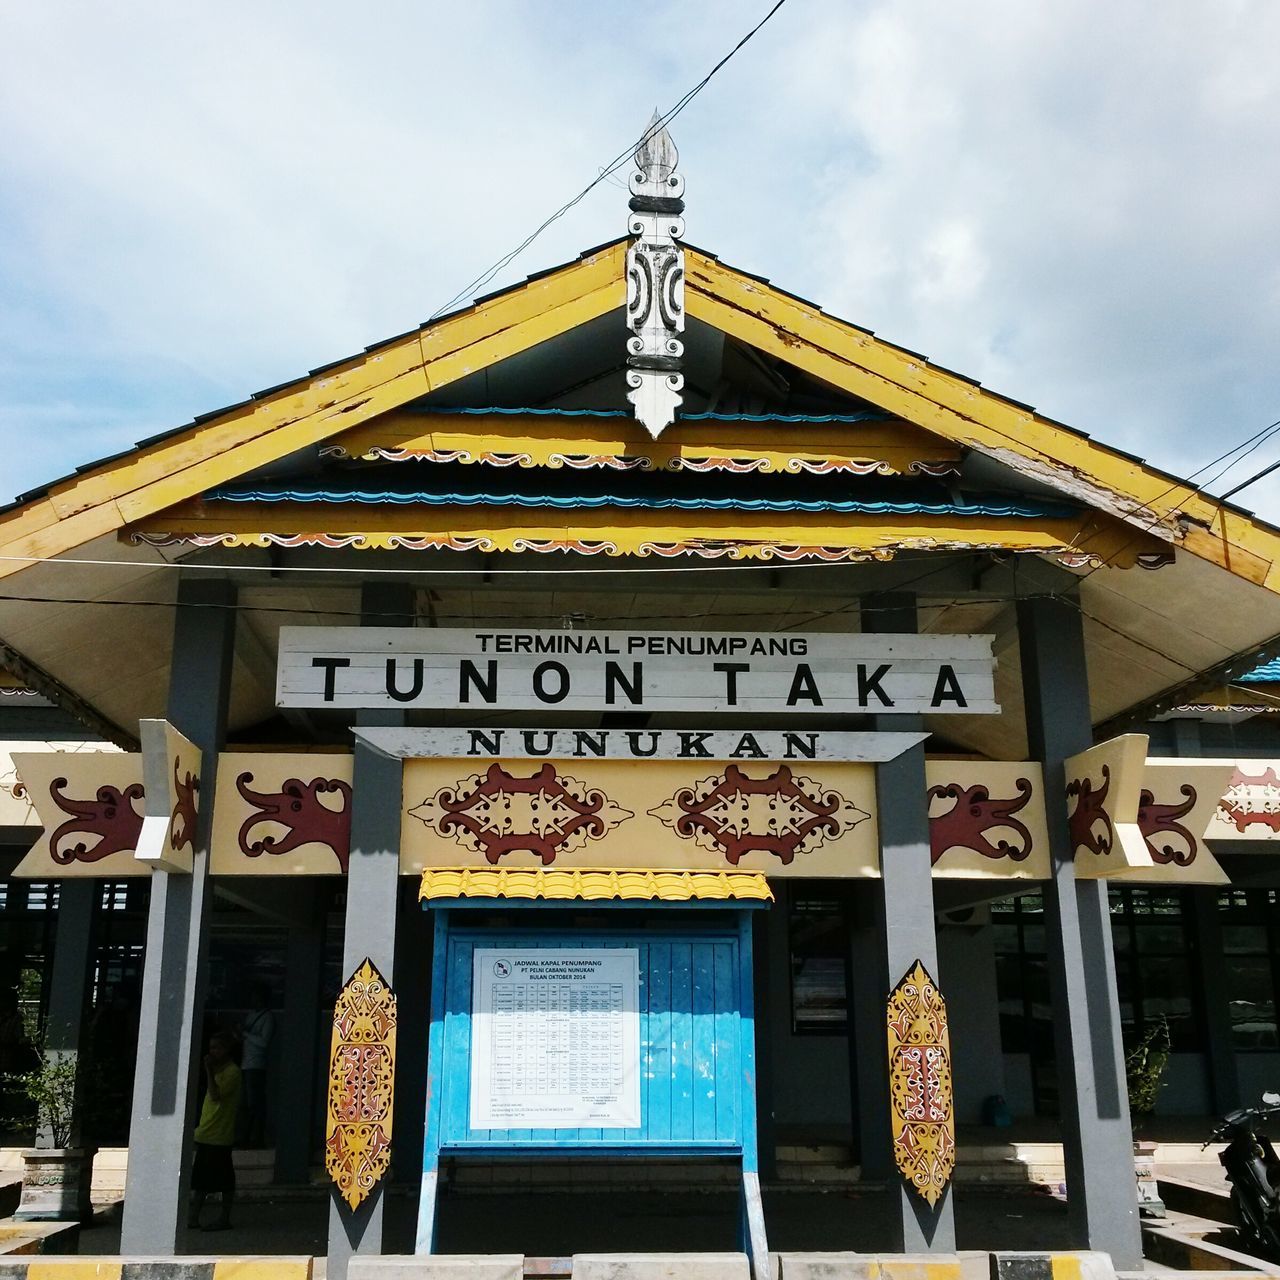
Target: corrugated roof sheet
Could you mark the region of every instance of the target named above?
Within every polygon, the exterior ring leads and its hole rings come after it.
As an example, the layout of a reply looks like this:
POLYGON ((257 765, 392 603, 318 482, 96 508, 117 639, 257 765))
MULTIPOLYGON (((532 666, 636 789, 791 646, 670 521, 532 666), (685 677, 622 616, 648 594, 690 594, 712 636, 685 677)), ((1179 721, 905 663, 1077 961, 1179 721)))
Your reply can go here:
POLYGON ((1237 683, 1257 683, 1280 682, 1280 658, 1276 658, 1262 665, 1250 672, 1237 678, 1237 683))
MULTIPOLYGON (((945 489, 906 481, 896 482, 900 497, 887 484, 871 489, 864 484, 862 496, 831 495, 823 497, 764 496, 747 481, 740 482, 745 492, 720 495, 677 496, 669 492, 619 492, 623 482, 609 477, 613 491, 549 493, 545 483, 532 491, 478 492, 453 485, 430 490, 399 469, 384 479, 366 472, 319 481, 296 479, 286 483, 225 486, 208 492, 205 500, 238 503, 283 504, 355 504, 364 505, 552 508, 565 511, 606 508, 659 510, 829 513, 871 515, 921 515, 970 517, 1071 518, 1080 510, 1072 504, 1018 495, 972 493, 948 497, 945 489)), ((805 476, 810 494, 821 486, 805 476)), ((661 475, 658 481, 670 487, 678 483, 661 475)), ((655 483, 648 477, 640 477, 639 483, 655 483)), ((577 482, 585 488, 590 479, 577 482)))
POLYGON ((762 872, 692 872, 688 871, 515 869, 426 869, 423 874, 419 897, 423 901, 463 898, 572 901, 594 901, 613 900, 681 902, 694 901, 773 901, 773 895, 762 872))

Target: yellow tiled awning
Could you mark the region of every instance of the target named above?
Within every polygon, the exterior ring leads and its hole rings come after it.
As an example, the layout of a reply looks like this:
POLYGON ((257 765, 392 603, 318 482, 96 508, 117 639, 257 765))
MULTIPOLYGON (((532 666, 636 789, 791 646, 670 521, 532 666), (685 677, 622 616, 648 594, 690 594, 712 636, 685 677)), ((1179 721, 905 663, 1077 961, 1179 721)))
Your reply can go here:
POLYGON ((611 869, 591 870, 505 869, 428 869, 423 872, 419 900, 470 898, 533 900, 656 900, 666 902, 744 900, 773 901, 765 876, 756 872, 700 872, 611 869))

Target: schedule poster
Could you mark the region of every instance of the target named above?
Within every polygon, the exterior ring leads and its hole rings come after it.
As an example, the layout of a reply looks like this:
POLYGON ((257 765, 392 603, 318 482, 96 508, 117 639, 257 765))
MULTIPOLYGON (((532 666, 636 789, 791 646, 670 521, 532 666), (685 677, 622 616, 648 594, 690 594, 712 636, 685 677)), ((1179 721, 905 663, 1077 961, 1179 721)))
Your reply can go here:
POLYGON ((639 1079, 639 961, 637 949, 476 949, 474 953, 470 1101, 471 1129, 559 1128, 638 1128, 641 1122, 639 1079))

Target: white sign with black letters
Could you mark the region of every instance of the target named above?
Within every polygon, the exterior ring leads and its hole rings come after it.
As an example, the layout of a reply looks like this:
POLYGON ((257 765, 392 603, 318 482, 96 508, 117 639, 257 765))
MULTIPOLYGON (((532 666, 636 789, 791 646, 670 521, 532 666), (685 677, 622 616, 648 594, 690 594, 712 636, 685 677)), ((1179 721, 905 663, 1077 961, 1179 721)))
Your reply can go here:
POLYGON ((878 714, 995 714, 992 636, 848 634, 485 630, 450 628, 283 627, 281 631, 276 705, 303 708, 405 708, 605 711, 878 714))
POLYGON ((473 955, 473 994, 469 1125, 473 1129, 549 1128, 638 1128, 641 1122, 639 1077, 638 952, 635 948, 564 949, 476 948, 473 955))

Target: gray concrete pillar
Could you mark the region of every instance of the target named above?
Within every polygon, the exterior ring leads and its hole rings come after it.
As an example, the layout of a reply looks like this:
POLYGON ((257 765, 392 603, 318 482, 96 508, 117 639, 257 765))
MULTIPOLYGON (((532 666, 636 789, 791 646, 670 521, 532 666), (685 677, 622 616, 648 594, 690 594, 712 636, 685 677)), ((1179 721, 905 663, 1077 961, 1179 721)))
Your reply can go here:
POLYGON ((218 752, 223 743, 230 690, 236 619, 236 589, 229 581, 183 575, 178 586, 167 718, 203 752, 193 874, 153 873, 140 1008, 138 1050, 134 1085, 121 1249, 124 1254, 168 1256, 176 1251, 178 1231, 186 1219, 193 1111, 202 1046, 198 1042, 203 1007, 211 891, 208 873, 210 839, 218 752))
MULTIPOLYGON (((886 1063, 885 1003, 891 990, 918 959, 933 976, 946 996, 946 976, 939 971, 936 937, 924 744, 876 767, 877 817, 882 855, 877 910, 881 951, 877 976, 882 975, 878 1033, 873 1041, 859 1049, 859 1058, 870 1053, 886 1063)), ((932 1208, 899 1177, 892 1176, 889 1185, 896 1190, 895 1225, 903 1252, 952 1251, 956 1249, 952 1189, 932 1208)), ((915 596, 899 592, 865 600, 861 622, 864 632, 906 634, 918 631, 915 596)), ((887 1120, 889 1112, 887 1064, 877 1074, 875 1099, 863 1095, 859 1106, 878 1108, 887 1120)), ((918 716, 875 717, 877 729, 916 732, 923 728, 918 716)))
MULTIPOLYGON (((66 879, 60 885, 44 1045, 46 1057, 52 1060, 80 1059, 86 1047, 85 1015, 87 1011, 92 953, 92 936, 96 902, 102 891, 102 882, 94 879, 66 879)), ((35 1144, 37 1148, 51 1148, 55 1145, 53 1133, 42 1117, 37 1129, 35 1144)), ((86 1086, 85 1072, 81 1071, 76 1080, 77 1094, 82 1095, 86 1086)), ((70 1146, 80 1146, 81 1136, 78 1125, 71 1134, 70 1146)))
POLYGON ((299 917, 288 929, 286 945, 286 988, 276 1039, 279 1059, 271 1114, 274 1118, 275 1150, 274 1181, 285 1184, 306 1184, 309 1177, 313 1137, 319 1129, 315 1091, 316 1071, 297 1068, 329 1053, 329 1026, 322 1027, 320 1004, 324 946, 324 923, 321 900, 315 885, 304 882, 290 885, 289 893, 303 899, 297 904, 299 917))
MULTIPOLYGON (((1081 610, 1073 594, 1043 594, 1018 601, 1017 613, 1028 740, 1032 757, 1043 761, 1052 874, 1044 886, 1045 920, 1058 1083, 1070 1217, 1077 1245, 1110 1253, 1117 1270, 1140 1269, 1142 1257, 1130 1123, 1106 881, 1076 880, 1067 824, 1064 761, 1093 744, 1081 610)), ((1064 576, 1060 592, 1074 592, 1074 582, 1064 576)))
MULTIPOLYGON (((351 842, 347 887, 342 975, 344 981, 367 956, 391 983, 395 974, 401 802, 403 764, 357 741, 354 755, 351 842)), ((383 1253, 386 1178, 353 1213, 331 1187, 327 1271, 328 1280, 346 1280, 350 1260, 354 1255, 383 1253)), ((375 626, 413 625, 413 589, 405 584, 376 581, 362 588, 362 621, 375 626)), ((405 713, 397 710, 359 712, 357 724, 404 725, 405 713)), ((392 1140, 398 1146, 402 1138, 398 1133, 392 1140)), ((398 1060, 398 1077, 404 1068, 398 1060)))

